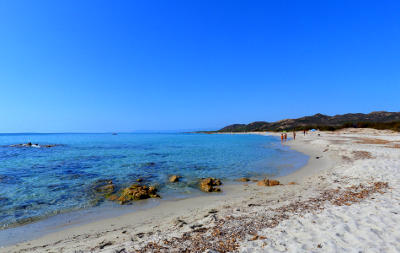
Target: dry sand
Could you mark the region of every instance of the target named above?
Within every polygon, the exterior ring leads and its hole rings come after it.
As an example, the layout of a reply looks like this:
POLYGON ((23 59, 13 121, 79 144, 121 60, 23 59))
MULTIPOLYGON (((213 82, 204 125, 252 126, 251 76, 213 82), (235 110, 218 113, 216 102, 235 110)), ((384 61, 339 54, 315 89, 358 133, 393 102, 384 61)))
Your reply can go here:
POLYGON ((252 182, 222 187, 225 194, 210 194, 210 196, 163 202, 157 207, 70 228, 27 242, 0 249, 1 252, 179 252, 186 250, 197 252, 209 251, 270 252, 400 252, 400 185, 400 135, 394 132, 365 129, 347 129, 342 131, 314 133, 306 135, 298 132, 296 140, 285 142, 292 148, 311 156, 306 166, 292 174, 279 179, 284 185, 269 187, 258 186, 252 182), (288 185, 293 180, 296 185, 288 185))

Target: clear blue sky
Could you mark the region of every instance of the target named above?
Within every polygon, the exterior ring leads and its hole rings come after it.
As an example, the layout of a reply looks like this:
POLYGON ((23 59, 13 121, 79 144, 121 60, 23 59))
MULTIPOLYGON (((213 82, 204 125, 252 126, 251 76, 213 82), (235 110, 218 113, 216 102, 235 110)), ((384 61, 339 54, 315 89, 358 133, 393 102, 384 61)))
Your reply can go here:
POLYGON ((0 132, 86 132, 191 129, 216 129, 232 123, 247 123, 258 120, 272 121, 320 113, 332 115, 350 112, 369 112, 377 110, 400 111, 400 1, 171 1, 39 1, 1 0, 0 5, 0 132))

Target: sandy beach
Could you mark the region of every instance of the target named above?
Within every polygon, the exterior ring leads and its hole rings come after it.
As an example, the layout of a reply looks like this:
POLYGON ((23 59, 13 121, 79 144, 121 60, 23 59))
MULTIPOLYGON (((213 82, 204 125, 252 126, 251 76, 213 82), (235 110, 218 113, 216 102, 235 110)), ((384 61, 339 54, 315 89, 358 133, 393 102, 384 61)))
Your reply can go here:
MULTIPOLYGON (((367 129, 346 129, 335 132, 320 132, 310 133, 305 136, 298 131, 296 140, 291 140, 284 143, 293 149, 310 156, 308 164, 299 170, 287 176, 278 178, 282 185, 270 187, 258 186, 256 182, 251 182, 223 186, 223 193, 172 201, 165 201, 156 207, 61 230, 30 241, 21 243, 0 249, 0 252, 188 252, 363 252, 400 252, 400 187, 400 133, 367 129)), ((279 135, 273 132, 268 135, 279 135)))

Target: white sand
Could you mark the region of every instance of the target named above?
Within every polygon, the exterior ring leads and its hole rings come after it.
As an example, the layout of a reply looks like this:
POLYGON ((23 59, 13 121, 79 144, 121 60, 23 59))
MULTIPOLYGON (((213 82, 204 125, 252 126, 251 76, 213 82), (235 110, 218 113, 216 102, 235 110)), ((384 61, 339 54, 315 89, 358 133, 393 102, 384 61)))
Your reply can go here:
MULTIPOLYGON (((338 206, 328 205, 321 213, 300 215, 293 216, 288 220, 281 222, 277 227, 260 231, 259 235, 264 235, 268 239, 243 243, 240 251, 245 252, 374 252, 400 252, 400 177, 400 149, 392 147, 400 142, 400 135, 395 133, 367 129, 361 130, 352 130, 342 131, 338 134, 320 132, 321 137, 308 136, 303 139, 309 139, 308 145, 318 146, 322 148, 328 148, 330 153, 340 156, 354 157, 354 151, 366 151, 372 153, 373 159, 360 159, 349 162, 338 161, 335 166, 311 177, 306 181, 311 184, 322 176, 325 182, 331 185, 347 186, 374 181, 389 181, 390 191, 384 194, 377 194, 370 198, 349 206, 338 206), (368 138, 393 141, 386 144, 368 144, 354 143, 360 138, 368 138)), ((297 143, 294 148, 302 150, 297 143)))
MULTIPOLYGON (((131 252, 139 250, 150 242, 165 246, 164 240, 177 241, 173 237, 181 238, 187 232, 195 234, 197 228, 204 228, 203 238, 216 229, 227 232, 234 230, 246 231, 250 230, 253 235, 249 234, 237 241, 236 251, 248 252, 400 252, 400 191, 399 187, 400 155, 400 134, 386 131, 348 129, 340 132, 326 132, 311 134, 304 137, 298 132, 296 141, 287 142, 292 148, 311 156, 308 165, 296 172, 279 180, 284 183, 295 181, 297 185, 287 185, 271 187, 261 187, 253 183, 227 186, 223 188, 225 194, 213 194, 208 196, 175 201, 166 201, 157 207, 91 223, 67 229, 27 242, 0 249, 1 252, 119 252, 131 252), (262 227, 261 220, 268 221, 269 217, 275 217, 271 208, 285 207, 297 201, 306 201, 330 189, 344 189, 349 186, 373 182, 382 181, 389 183, 389 189, 369 196, 359 202, 341 206, 334 205, 326 200, 321 211, 310 210, 297 211, 280 220, 272 227, 262 227), (250 240, 255 234, 262 236, 256 240, 250 240)), ((230 238, 222 235, 209 237, 218 239, 210 248, 217 248, 219 241, 224 242, 230 238)), ((180 252, 178 248, 170 247, 164 252, 180 252)), ((185 247, 185 243, 179 243, 179 247, 185 247)))

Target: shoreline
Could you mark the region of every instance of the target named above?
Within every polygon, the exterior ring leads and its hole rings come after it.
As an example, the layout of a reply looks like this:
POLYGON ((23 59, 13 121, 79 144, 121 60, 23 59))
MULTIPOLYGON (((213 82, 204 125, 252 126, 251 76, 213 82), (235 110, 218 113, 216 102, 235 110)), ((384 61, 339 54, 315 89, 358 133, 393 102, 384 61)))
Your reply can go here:
MULTIPOLYGON (((173 199, 183 199, 201 194, 207 194, 202 192, 193 184, 203 177, 211 176, 219 178, 226 184, 229 184, 234 181, 243 176, 251 177, 257 179, 261 179, 265 176, 271 177, 277 175, 285 175, 299 168, 305 164, 307 157, 295 152, 284 152, 289 149, 280 145, 276 138, 270 137, 265 141, 263 136, 255 137, 250 136, 250 141, 254 138, 258 141, 260 145, 249 145, 250 152, 249 155, 245 155, 242 150, 240 148, 236 148, 236 152, 242 153, 242 159, 235 159, 234 156, 227 158, 229 156, 218 156, 218 153, 210 149, 216 156, 210 159, 216 160, 215 165, 210 165, 213 172, 209 172, 204 168, 204 172, 197 173, 197 169, 195 164, 193 171, 190 171, 191 162, 189 161, 188 165, 184 164, 178 166, 182 168, 182 174, 184 183, 173 185, 168 182, 168 175, 177 174, 181 173, 180 171, 171 171, 170 173, 164 172, 170 170, 163 168, 166 167, 175 168, 174 164, 169 164, 162 168, 163 171, 155 171, 153 175, 148 176, 146 171, 136 173, 135 177, 145 176, 146 178, 144 183, 150 185, 161 185, 158 189, 162 197, 162 201, 173 199), (274 155, 269 155, 269 151, 262 151, 252 159, 252 153, 257 154, 257 150, 252 150, 251 148, 262 150, 267 150, 271 147, 271 153, 275 152, 279 152, 290 159, 290 162, 284 162, 283 167, 278 161, 280 160, 272 159, 274 155), (230 168, 229 163, 233 166, 237 166, 237 171, 230 168), (220 173, 212 167, 213 166, 222 172, 220 173), (267 149, 262 145, 266 142, 267 149), (190 172, 195 175, 196 176, 191 176, 190 172), (291 165, 285 167, 286 164, 291 165), (185 170, 189 172, 185 174, 185 170), (218 159, 221 161, 218 164, 218 159)), ((11 229, 18 228, 22 226, 28 226, 34 223, 41 222, 50 218, 61 216, 68 216, 68 214, 80 212, 84 210, 91 209, 101 210, 105 203, 105 202, 110 202, 104 199, 99 200, 100 204, 91 202, 95 198, 91 196, 92 198, 84 196, 84 199, 89 199, 85 202, 79 201, 80 196, 77 197, 73 194, 82 190, 89 195, 93 192, 93 185, 84 185, 82 181, 77 183, 84 186, 85 188, 79 187, 77 190, 75 186, 71 192, 66 190, 66 194, 68 201, 82 203, 82 205, 65 205, 64 207, 62 202, 54 204, 54 201, 60 199, 57 195, 46 198, 42 196, 37 196, 31 201, 34 208, 36 203, 42 204, 41 199, 47 199, 43 205, 44 207, 37 208, 36 212, 30 212, 31 208, 25 209, 22 204, 22 209, 25 213, 20 216, 13 217, 19 210, 20 204, 17 199, 22 199, 23 196, 13 200, 13 196, 10 191, 6 191, 3 197, 7 197, 7 201, 6 205, 10 205, 10 203, 16 207, 14 211, 7 206, 4 208, 7 216, 3 220, 2 229, 11 229), (52 203, 52 205, 47 205, 48 203, 52 203), (67 196, 75 196, 70 198, 67 196)), ((132 177, 135 174, 131 168, 131 165, 127 166, 129 162, 122 162, 121 167, 128 168, 121 174, 117 168, 114 173, 104 178, 113 178, 117 190, 113 193, 120 193, 118 192, 122 187, 127 187, 129 182, 133 182, 136 178, 128 180, 121 179, 120 175, 126 174, 132 177)), ((155 166, 159 167, 166 163, 164 158, 166 155, 162 153, 154 153, 150 153, 145 155, 144 161, 151 162, 147 166, 145 162, 137 161, 134 166, 140 167, 155 166), (157 164, 153 164, 154 160, 157 164)), ((39 179, 44 182, 40 185, 45 189, 38 193, 42 193, 50 187, 54 187, 51 180, 47 180, 45 175, 36 174, 39 179)), ((5 243, 1 239, 4 238, 0 229, 0 231, 0 247, 10 243, 9 242, 5 243)), ((76 178, 85 177, 86 171, 82 171, 82 175, 78 175, 79 173, 72 172, 76 178)), ((215 136, 210 139, 226 139, 224 136, 215 136)), ((92 173, 96 174, 96 171, 91 169, 87 172, 88 174, 92 173)), ((117 210, 119 205, 116 203, 116 214, 122 213, 117 210)), ((114 169, 119 166, 118 162, 114 163, 118 166, 110 166, 114 169)), ((236 137, 227 137, 235 142, 236 137)), ((67 146, 70 144, 60 144, 57 146, 67 146)), ((179 162, 179 156, 177 161, 169 159, 175 163, 179 162)), ((52 171, 51 168, 46 168, 45 171, 52 171)), ((11 161, 10 166, 18 161, 11 161)), ((98 163, 97 166, 108 167, 98 163)), ((8 173, 13 174, 10 172, 3 172, 4 176, 8 173)), ((143 201, 134 203, 140 205, 143 201)), ((97 177, 101 180, 103 176, 98 176, 97 177)), ((98 175, 100 175, 104 172, 98 172, 98 175)), ((34 189, 36 189, 37 185, 33 185, 34 189)), ((62 192, 57 189, 54 192, 62 192)), ((233 152, 228 150, 227 154, 233 152)), ((207 138, 205 142, 210 142, 207 138)), ((104 159, 108 159, 106 154, 104 159)), ((200 165, 202 165, 202 161, 199 161, 200 165)), ((71 182, 72 187, 75 182, 71 182)), ((63 225, 61 221, 58 225, 63 225)), ((230 144, 228 139, 226 143, 230 144)), ((203 167, 208 169, 207 165, 203 167)), ((14 152, 14 150, 10 150, 10 152, 14 152)), ((232 149, 235 153, 235 148, 232 149)), ((246 139, 249 137, 242 137, 246 139)), ((51 188, 51 194, 53 191, 51 188)))
MULTIPOLYGON (((127 219, 129 224, 138 227, 142 226, 147 230, 146 224, 154 223, 149 221, 141 222, 137 223, 133 218, 139 220, 150 220, 155 219, 161 220, 173 216, 177 216, 188 215, 194 209, 202 208, 206 209, 221 208, 218 203, 237 198, 246 198, 244 191, 245 188, 256 188, 256 184, 251 182, 249 184, 243 183, 231 183, 223 184, 223 193, 213 193, 201 196, 196 196, 173 200, 167 200, 159 202, 153 207, 137 208, 140 210, 128 210, 124 213, 118 212, 114 218, 108 215, 103 218, 99 218, 86 222, 81 221, 79 224, 58 224, 55 228, 51 228, 50 232, 40 232, 41 236, 36 236, 30 239, 2 246, 3 249, 17 250, 27 245, 35 247, 45 244, 50 244, 68 238, 75 236, 83 231, 101 231, 105 228, 118 227, 122 230, 127 219), (120 222, 117 220, 123 220, 124 222, 120 222), (207 206, 203 205, 207 202, 207 206)), ((307 164, 288 175, 275 178, 284 183, 295 180, 299 181, 308 174, 313 173, 316 168, 321 166, 321 162, 326 160, 313 160, 309 158, 307 164)), ((293 148, 291 140, 283 144, 288 146, 295 151, 302 153, 308 156, 316 154, 312 149, 304 151, 299 147, 293 148)), ((25 225, 14 228, 9 228, 11 229, 22 230, 25 225)), ((244 133, 249 134, 270 135, 268 134, 252 133, 244 133)), ((78 210, 76 213, 84 212, 84 210, 78 210)), ((48 219, 57 219, 53 216, 48 219)))
POLYGON ((335 132, 322 132, 320 137, 315 135, 299 136, 296 140, 286 142, 292 149, 304 153, 310 157, 307 165, 287 176, 278 179, 285 185, 270 187, 261 187, 253 183, 223 186, 224 194, 216 194, 162 203, 156 208, 131 213, 117 217, 102 220, 52 233, 34 240, 2 248, 0 250, 6 252, 41 252, 48 250, 67 252, 81 251, 86 252, 113 252, 121 250, 144 252, 171 247, 176 251, 187 249, 205 249, 209 248, 222 249, 218 242, 226 241, 225 248, 231 251, 256 252, 261 250, 294 252, 298 249, 303 252, 318 251, 346 251, 356 246, 361 249, 368 241, 369 247, 381 250, 385 241, 371 238, 368 222, 379 201, 386 203, 384 207, 380 204, 378 217, 385 213, 383 218, 390 217, 390 221, 384 220, 374 224, 376 230, 382 228, 381 237, 394 242, 389 245, 391 249, 400 249, 400 245, 392 238, 400 238, 400 234, 393 232, 400 223, 400 217, 393 216, 400 208, 391 202, 400 200, 400 193, 397 187, 399 180, 391 177, 400 168, 399 155, 395 148, 400 141, 399 135, 379 130, 350 130, 335 132), (389 181, 391 196, 385 194, 386 190, 369 188, 364 200, 349 202, 343 207, 319 199, 321 194, 338 194, 339 199, 343 197, 342 192, 356 185, 367 187, 372 182, 379 186, 389 181), (351 229, 362 229, 364 237, 347 239, 351 229), (338 215, 352 222, 347 224, 350 228, 346 229, 336 224, 341 224, 338 215), (371 140, 378 139, 387 139, 389 144, 375 144, 371 140), (291 213, 286 211, 300 205, 303 211, 291 213), (315 210, 307 210, 316 201, 320 206, 315 210), (297 232, 305 229, 315 231, 311 234, 297 232), (332 237, 346 235, 345 241, 332 237), (295 181, 296 185, 286 185, 290 181, 295 181), (281 210, 282 214, 277 216, 275 210, 281 210), (207 231, 213 231, 210 238, 207 231), (336 228, 326 230, 326 226, 336 228), (360 215, 352 216, 359 211, 360 215))

